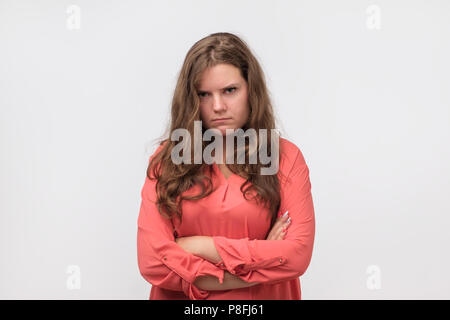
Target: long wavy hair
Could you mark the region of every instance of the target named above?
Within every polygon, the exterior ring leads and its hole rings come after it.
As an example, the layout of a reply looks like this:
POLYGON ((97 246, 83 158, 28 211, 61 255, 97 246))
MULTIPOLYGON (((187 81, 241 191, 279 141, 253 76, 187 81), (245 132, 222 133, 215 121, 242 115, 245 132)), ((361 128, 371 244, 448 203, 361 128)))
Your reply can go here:
MULTIPOLYGON (((252 127, 258 133, 260 129, 267 129, 267 150, 269 156, 273 139, 271 129, 275 129, 275 119, 263 72, 258 62, 244 41, 234 34, 228 33, 214 33, 198 41, 191 47, 186 56, 178 77, 171 105, 171 118, 170 125, 166 131, 170 138, 159 138, 159 144, 163 147, 149 162, 147 174, 148 179, 157 179, 156 185, 158 210, 162 216, 171 219, 175 213, 182 221, 182 208, 181 201, 186 200, 196 200, 207 196, 214 191, 212 181, 204 170, 209 170, 210 175, 213 171, 212 166, 205 163, 197 164, 174 164, 171 158, 171 151, 178 142, 170 140, 172 132, 176 129, 184 128, 194 137, 194 121, 201 121, 200 110, 200 102, 197 90, 201 74, 205 69, 220 64, 231 64, 239 69, 248 86, 248 105, 250 109, 250 113, 247 123, 242 127, 244 131, 252 127), (200 185, 201 193, 193 196, 182 195, 183 192, 195 185, 200 185)), ((278 175, 259 175, 260 168, 266 166, 261 164, 258 158, 257 164, 250 164, 248 160, 243 164, 232 163, 226 165, 233 173, 243 177, 246 181, 239 187, 246 200, 253 200, 269 210, 270 230, 276 221, 281 199, 280 194, 280 184, 278 175), (248 194, 256 195, 249 199, 248 194)), ((246 141, 245 152, 246 160, 249 155, 249 145, 246 141)), ((211 142, 201 140, 202 150, 211 142)), ((260 149, 260 140, 258 136, 256 150, 260 149)), ((202 125, 202 134, 206 129, 202 125)))

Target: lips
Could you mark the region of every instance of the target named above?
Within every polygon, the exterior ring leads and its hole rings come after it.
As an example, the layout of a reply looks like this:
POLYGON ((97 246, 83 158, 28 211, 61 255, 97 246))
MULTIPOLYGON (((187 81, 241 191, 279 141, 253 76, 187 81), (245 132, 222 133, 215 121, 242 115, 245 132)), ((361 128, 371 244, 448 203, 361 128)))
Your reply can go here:
POLYGON ((221 121, 230 120, 230 118, 219 118, 217 119, 212 120, 214 121, 221 121))

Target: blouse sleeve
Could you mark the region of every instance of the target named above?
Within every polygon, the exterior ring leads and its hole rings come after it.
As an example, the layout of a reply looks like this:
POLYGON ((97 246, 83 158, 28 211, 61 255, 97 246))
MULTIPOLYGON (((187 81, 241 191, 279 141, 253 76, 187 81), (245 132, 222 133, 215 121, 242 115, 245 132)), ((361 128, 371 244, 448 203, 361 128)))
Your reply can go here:
POLYGON ((198 276, 208 275, 217 277, 220 283, 223 283, 224 271, 216 265, 200 257, 194 255, 182 249, 175 241, 173 226, 170 220, 163 218, 158 211, 156 204, 156 180, 150 180, 147 176, 141 192, 141 204, 138 219, 137 244, 137 249, 138 267, 143 278, 153 285, 163 288, 176 291, 181 291, 192 300, 199 300, 207 298, 209 291, 203 290, 194 285, 194 282, 198 276))
POLYGON ((222 260, 216 265, 248 282, 255 282, 270 284, 297 278, 304 274, 309 265, 312 255, 315 232, 315 217, 309 177, 309 170, 301 153, 298 149, 286 182, 281 184, 281 202, 279 215, 287 211, 291 221, 283 240, 249 240, 249 238, 235 239, 218 236, 213 237, 214 244, 222 260))

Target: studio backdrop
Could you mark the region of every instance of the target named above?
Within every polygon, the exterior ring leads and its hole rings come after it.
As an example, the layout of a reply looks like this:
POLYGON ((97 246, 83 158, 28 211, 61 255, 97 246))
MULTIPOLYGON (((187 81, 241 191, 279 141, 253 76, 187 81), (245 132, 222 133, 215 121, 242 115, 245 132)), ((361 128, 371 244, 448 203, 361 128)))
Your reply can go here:
POLYGON ((450 147, 450 2, 444 0, 422 1, 343 0, 339 1, 212 1, 0 0, 0 299, 148 299, 150 285, 139 273, 136 248, 137 218, 149 157, 156 149, 155 139, 162 135, 170 118, 170 104, 177 77, 187 51, 199 39, 216 32, 231 32, 245 40, 263 67, 281 134, 299 147, 309 167, 316 222, 314 249, 309 267, 300 278, 303 299, 450 299, 450 232, 450 147))

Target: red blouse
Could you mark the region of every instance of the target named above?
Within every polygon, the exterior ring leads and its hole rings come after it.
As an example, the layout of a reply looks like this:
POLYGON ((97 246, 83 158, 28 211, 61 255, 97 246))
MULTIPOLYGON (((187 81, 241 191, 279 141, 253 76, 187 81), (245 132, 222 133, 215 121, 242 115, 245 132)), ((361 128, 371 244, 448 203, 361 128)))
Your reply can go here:
MULTIPOLYGON (((309 171, 302 153, 296 145, 284 138, 280 138, 279 176, 281 191, 281 202, 278 217, 288 210, 291 221, 283 240, 265 240, 265 236, 269 230, 270 222, 267 209, 256 205, 255 201, 246 201, 239 188, 246 179, 234 174, 226 179, 216 164, 212 165, 214 169, 211 178, 217 190, 206 197, 195 201, 184 200, 182 206, 183 219, 181 224, 177 216, 170 220, 164 219, 157 210, 155 186, 156 181, 146 178, 141 193, 142 199, 138 218, 137 245, 138 264, 141 275, 151 284, 150 299, 167 300, 201 300, 301 300, 301 291, 299 277, 304 274, 308 267, 312 256, 315 232, 315 219, 309 171), (211 236, 222 261, 216 264, 185 251, 175 242, 175 236, 184 237, 196 235, 211 236), (193 284, 197 276, 205 275, 216 276, 222 284, 225 270, 248 282, 260 282, 260 284, 249 287, 229 290, 202 290, 193 284)), ((201 188, 196 185, 183 194, 197 194, 201 188)), ((150 159, 162 148, 161 144, 150 159)))

